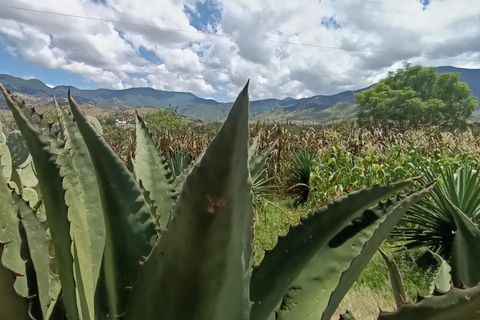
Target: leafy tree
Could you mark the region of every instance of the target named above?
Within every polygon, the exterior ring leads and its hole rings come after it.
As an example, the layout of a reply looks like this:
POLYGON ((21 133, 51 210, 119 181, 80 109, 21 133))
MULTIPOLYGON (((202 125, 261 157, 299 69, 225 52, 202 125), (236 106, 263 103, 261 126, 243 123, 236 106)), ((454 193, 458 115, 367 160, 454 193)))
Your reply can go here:
POLYGON ((166 109, 160 109, 157 111, 146 114, 143 118, 148 124, 149 128, 153 131, 180 131, 185 130, 188 126, 188 120, 176 114, 177 107, 170 107, 166 109))
POLYGON ((377 124, 382 124, 401 128, 414 127, 421 125, 440 125, 455 128, 465 127, 466 122, 478 105, 477 99, 472 95, 467 83, 460 82, 460 73, 437 73, 435 68, 407 65, 403 68, 399 69, 395 72, 390 72, 388 76, 370 89, 354 95, 360 108, 358 115, 358 120, 360 124, 365 126, 377 124))

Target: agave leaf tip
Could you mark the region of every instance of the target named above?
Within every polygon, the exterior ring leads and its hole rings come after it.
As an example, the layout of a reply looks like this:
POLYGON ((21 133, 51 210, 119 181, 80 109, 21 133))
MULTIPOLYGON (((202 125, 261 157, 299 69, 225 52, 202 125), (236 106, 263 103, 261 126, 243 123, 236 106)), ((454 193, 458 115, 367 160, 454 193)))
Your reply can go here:
POLYGON ((248 96, 248 90, 250 79, 248 79, 246 84, 242 91, 242 95, 246 96, 247 94, 248 96))

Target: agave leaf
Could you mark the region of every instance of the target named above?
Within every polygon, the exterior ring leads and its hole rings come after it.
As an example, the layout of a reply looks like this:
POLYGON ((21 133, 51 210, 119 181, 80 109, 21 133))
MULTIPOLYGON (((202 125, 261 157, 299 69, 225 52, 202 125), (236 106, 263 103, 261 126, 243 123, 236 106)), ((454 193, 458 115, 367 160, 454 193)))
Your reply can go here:
MULTIPOLYGON (((56 320, 60 319, 64 320, 67 319, 66 316, 66 311, 63 303, 62 294, 60 286, 59 287, 55 289, 56 294, 54 298, 52 298, 52 294, 50 294, 51 302, 49 306, 46 319, 52 320, 56 320)), ((99 318, 102 319, 104 318, 99 318)))
POLYGON ((252 177, 256 176, 264 167, 267 159, 273 151, 277 145, 277 140, 269 145, 263 150, 259 153, 250 158, 249 163, 250 170, 251 174, 252 177))
POLYGON ((31 125, 40 133, 41 139, 49 144, 49 149, 51 153, 56 154, 63 152, 63 133, 57 123, 52 124, 48 122, 44 119, 43 115, 36 112, 35 108, 30 108, 26 106, 25 101, 19 102, 15 96, 11 96, 13 102, 15 102, 31 125))
POLYGON ((9 181, 12 174, 12 164, 10 152, 7 145, 4 143, 0 143, 0 168, 3 172, 2 173, 5 180, 5 181, 9 181))
POLYGON ((193 168, 192 164, 191 166, 185 169, 180 175, 176 176, 176 177, 172 184, 175 190, 176 195, 179 195, 181 192, 186 179, 190 173, 193 168))
POLYGON ((9 181, 7 184, 9 188, 13 190, 17 193, 20 193, 21 191, 18 187, 17 185, 18 184, 13 181, 9 181))
POLYGON ((249 141, 249 163, 253 157, 257 154, 258 147, 260 136, 258 135, 249 141))
POLYGON ((83 278, 84 274, 81 269, 81 265, 79 259, 77 247, 75 240, 73 240, 73 246, 74 268, 74 273, 77 286, 77 302, 79 307, 80 313, 80 318, 86 320, 94 319, 93 315, 95 310, 94 303, 94 295, 90 296, 87 295, 87 291, 90 291, 91 288, 86 288, 87 284, 89 286, 91 285, 89 279, 84 280, 83 278))
POLYGON ((31 162, 23 168, 22 169, 18 169, 17 168, 20 181, 21 182, 23 187, 29 187, 33 188, 37 186, 38 184, 38 180, 34 171, 33 164, 33 162, 31 162))
POLYGON ((281 307, 277 314, 277 318, 282 320, 297 319, 321 319, 326 320, 331 318, 344 296, 398 221, 410 206, 430 191, 431 187, 422 190, 404 198, 391 199, 372 208, 366 210, 360 218, 353 220, 351 224, 347 226, 330 240, 327 245, 321 248, 294 282, 288 291, 281 307))
POLYGON ((0 123, 0 144, 5 144, 6 142, 6 137, 4 133, 3 132, 3 126, 1 122, 0 123))
POLYGON ((451 261, 452 277, 454 286, 474 286, 480 282, 480 269, 477 265, 480 260, 480 232, 476 225, 456 206, 449 200, 449 204, 452 208, 451 212, 455 220, 456 228, 457 228, 453 244, 451 261))
POLYGON ((97 131, 100 135, 103 135, 103 129, 100 123, 97 118, 90 116, 86 116, 86 117, 88 121, 97 131))
POLYGON ((32 308, 39 308, 38 312, 45 318, 47 313, 50 302, 49 266, 50 262, 48 251, 48 241, 45 232, 45 228, 31 208, 25 201, 16 194, 13 194, 16 210, 20 219, 21 223, 20 233, 22 237, 22 245, 24 248, 24 258, 27 262, 27 274, 29 291, 28 295, 35 298, 32 303, 32 308), (34 305, 38 302, 38 306, 34 305))
POLYGON ((172 173, 169 170, 167 162, 156 144, 144 122, 137 113, 136 116, 136 154, 134 162, 133 160, 135 177, 140 182, 142 187, 149 193, 149 197, 152 201, 151 205, 156 207, 156 213, 159 217, 159 221, 162 228, 165 228, 169 219, 174 203, 174 188, 171 182, 171 177, 172 173))
POLYGON ((122 160, 117 156, 104 139, 90 123, 80 110, 73 98, 69 94, 69 101, 72 113, 90 154, 94 168, 100 193, 106 230, 106 240, 103 264, 104 264, 104 275, 107 294, 110 318, 114 319, 124 313, 129 292, 127 288, 133 285, 140 267, 139 261, 150 252, 155 242, 155 225, 148 206, 138 185, 122 160))
MULTIPOLYGON (((7 247, 1 249, 2 253, 0 263, 7 268, 19 274, 24 275, 26 274, 25 263, 21 257, 20 253, 22 240, 19 231, 19 220, 15 211, 12 196, 12 192, 8 187, 3 174, 2 170, 0 170, 0 243, 8 243, 7 247)), ((15 288, 18 293, 23 296, 27 296, 28 292, 27 281, 26 277, 20 277, 15 283, 15 288)))
POLYGON ((6 244, 0 242, 0 307, 1 313, 0 315, 2 320, 32 320, 28 313, 29 305, 27 299, 19 295, 14 288, 14 284, 19 277, 14 272, 7 268, 1 263, 6 244))
POLYGON ((407 303, 394 312, 384 312, 379 315, 378 320, 444 320, 461 319, 476 320, 480 319, 480 284, 475 287, 464 289, 453 289, 449 292, 443 295, 437 296, 430 296, 415 304, 411 303, 407 303))
POLYGON ((275 187, 270 182, 274 179, 268 176, 266 168, 264 168, 260 171, 256 173, 258 174, 252 176, 252 188, 254 199, 254 208, 257 209, 264 203, 268 202, 268 198, 274 193, 275 187))
POLYGON ((23 185, 20 176, 20 170, 22 169, 17 169, 13 168, 12 174, 11 177, 10 182, 15 184, 16 188, 15 189, 19 188, 18 189, 17 193, 22 193, 23 189, 23 185))
MULTIPOLYGON (((49 279, 50 287, 49 296, 51 301, 48 308, 47 315, 46 319, 53 320, 61 319, 63 320, 67 319, 65 307, 63 301, 62 295, 63 295, 60 281, 58 272, 58 268, 52 243, 50 233, 48 228, 46 231, 47 238, 49 241, 49 252, 50 264, 49 279)), ((37 213, 38 216, 38 210, 37 213)))
POLYGON ((57 156, 57 163, 60 167, 60 173, 63 178, 63 186, 65 190, 65 201, 68 207, 68 218, 71 223, 70 231, 74 244, 74 253, 78 254, 78 259, 74 259, 76 269, 76 281, 80 291, 79 297, 85 296, 86 300, 82 304, 84 317, 94 318, 94 297, 101 266, 105 244, 105 226, 99 189, 94 169, 87 146, 71 114, 64 108, 58 105, 55 99, 55 105, 65 136, 65 152, 57 156))
POLYGON ((407 299, 403 285, 402 279, 398 269, 397 265, 391 256, 388 255, 385 251, 380 248, 379 251, 384 260, 386 265, 388 269, 389 274, 390 282, 392 286, 393 293, 397 308, 399 308, 407 302, 407 299))
POLYGON ((169 224, 142 268, 138 280, 133 289, 127 312, 127 319, 162 320, 181 320, 185 319, 196 320, 247 320, 250 308, 249 285, 252 256, 253 232, 252 228, 253 214, 251 186, 248 167, 248 95, 246 86, 236 100, 224 124, 186 180, 169 224), (157 300, 152 304, 148 298, 153 296, 157 300))
POLYGON ((10 132, 7 138, 7 144, 11 154, 12 161, 12 165, 18 168, 23 167, 30 163, 32 159, 31 158, 26 142, 20 131, 16 130, 10 132))
POLYGON ((37 192, 33 189, 29 187, 25 187, 27 188, 23 188, 21 196, 22 199, 29 204, 32 208, 36 205, 37 205, 39 198, 37 192))
POLYGON ((321 249, 336 235, 354 220, 363 216, 364 211, 381 200, 413 184, 414 178, 388 185, 378 186, 351 193, 347 196, 340 198, 305 218, 296 226, 291 228, 289 232, 285 237, 279 238, 277 245, 270 251, 265 253, 265 257, 253 273, 251 283, 251 297, 253 302, 251 320, 263 320, 271 314, 297 278, 321 249))
POLYGON ((59 274, 62 285, 65 308, 66 308, 69 320, 74 320, 78 319, 78 313, 76 301, 75 284, 73 272, 73 258, 71 253, 70 226, 67 216, 67 207, 64 200, 62 182, 58 167, 55 162, 55 157, 49 150, 53 144, 44 140, 42 137, 43 133, 39 132, 27 118, 25 114, 27 110, 20 107, 17 102, 13 100, 4 87, 0 85, 3 94, 18 126, 25 140, 33 159, 39 180, 39 184, 46 210, 46 213, 53 242, 55 248, 56 260, 59 267, 59 274))
POLYGON ((447 262, 439 255, 433 252, 431 253, 438 263, 439 265, 436 275, 434 279, 430 288, 431 292, 434 292, 436 288, 440 290, 444 292, 450 291, 452 278, 451 277, 451 268, 447 262))

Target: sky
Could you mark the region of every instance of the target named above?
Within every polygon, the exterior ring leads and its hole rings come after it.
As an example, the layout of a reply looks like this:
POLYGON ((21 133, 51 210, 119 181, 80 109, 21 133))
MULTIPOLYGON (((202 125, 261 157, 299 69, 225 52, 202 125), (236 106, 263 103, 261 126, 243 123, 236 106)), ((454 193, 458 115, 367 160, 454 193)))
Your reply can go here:
POLYGON ((480 1, 462 0, 203 0, 46 0, 39 1, 21 0, 0 0, 0 72, 27 79, 38 78, 49 86, 68 85, 84 89, 106 88, 121 89, 136 87, 151 87, 162 90, 191 92, 201 97, 225 101, 233 100, 247 81, 251 78, 250 95, 254 99, 295 97, 300 98, 320 94, 330 94, 366 87, 408 62, 428 66, 453 66, 467 68, 480 68, 480 1))

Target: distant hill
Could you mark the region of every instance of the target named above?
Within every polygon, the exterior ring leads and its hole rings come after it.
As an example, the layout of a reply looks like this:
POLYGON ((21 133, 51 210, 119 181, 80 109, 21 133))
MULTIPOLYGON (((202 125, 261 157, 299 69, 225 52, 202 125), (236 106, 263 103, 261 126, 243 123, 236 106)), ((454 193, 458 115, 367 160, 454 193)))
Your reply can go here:
MULTIPOLYGON (((69 87, 73 95, 79 103, 92 105, 105 109, 130 109, 135 107, 144 106, 158 108, 166 108, 170 106, 178 106, 178 113, 187 117, 204 120, 222 120, 230 109, 232 103, 221 103, 211 99, 204 99, 187 92, 177 92, 157 90, 150 88, 134 88, 122 90, 99 89, 93 90, 84 90, 73 87, 61 86, 50 88, 38 79, 26 80, 8 75, 0 74, 0 83, 13 92, 33 97, 34 101, 49 100, 54 96, 60 99, 66 98, 69 87)), ((331 95, 318 95, 307 98, 295 99, 290 97, 283 99, 267 99, 251 101, 250 112, 254 118, 273 119, 280 119, 296 121, 328 122, 353 117, 356 111, 354 94, 369 88, 369 87, 354 91, 346 91, 331 95)), ((445 66, 437 68, 438 72, 459 72, 461 81, 467 82, 473 94, 480 99, 480 69, 465 69, 445 66)), ((6 108, 5 102, 0 98, 0 109, 6 108)))
POLYGON ((38 98, 51 98, 55 96, 59 98, 66 98, 70 87, 71 93, 79 103, 89 103, 105 109, 120 108, 124 109, 142 106, 149 106, 157 108, 166 108, 170 105, 179 107, 179 111, 201 105, 219 105, 220 103, 211 99, 204 99, 196 96, 191 93, 156 90, 152 88, 134 88, 122 90, 99 89, 93 90, 84 90, 73 87, 59 86, 52 88, 48 87, 41 81, 36 79, 26 80, 3 74, 0 74, 0 82, 8 89, 12 91, 37 97, 38 98))

